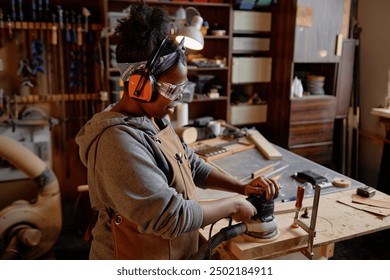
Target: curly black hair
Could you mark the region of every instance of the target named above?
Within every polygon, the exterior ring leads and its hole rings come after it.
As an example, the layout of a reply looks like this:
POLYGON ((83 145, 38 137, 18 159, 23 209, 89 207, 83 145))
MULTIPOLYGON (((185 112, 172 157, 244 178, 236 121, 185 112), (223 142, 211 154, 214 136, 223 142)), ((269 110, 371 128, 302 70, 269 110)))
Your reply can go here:
MULTIPOLYGON (((140 3, 131 4, 130 9, 129 16, 118 21, 118 24, 115 30, 115 34, 118 38, 118 43, 116 49, 116 58, 118 63, 136 62, 148 60, 156 51, 165 37, 169 36, 170 17, 168 13, 165 9, 155 6, 150 6, 142 2, 140 3)), ((178 50, 177 44, 170 37, 168 42, 162 53, 164 55, 178 50)), ((182 56, 180 60, 186 60, 182 56)))

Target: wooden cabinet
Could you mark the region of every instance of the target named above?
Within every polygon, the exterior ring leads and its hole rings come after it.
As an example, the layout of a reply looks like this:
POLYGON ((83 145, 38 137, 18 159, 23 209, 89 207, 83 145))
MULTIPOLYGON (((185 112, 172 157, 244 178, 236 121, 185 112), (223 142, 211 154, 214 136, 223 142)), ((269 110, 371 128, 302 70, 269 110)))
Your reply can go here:
POLYGON ((319 88, 313 89, 313 81, 310 81, 309 76, 320 76, 324 81, 322 91, 324 95, 305 97, 301 100, 294 98, 291 101, 288 144, 289 149, 316 162, 327 165, 334 164, 334 157, 333 148, 338 146, 339 139, 334 139, 336 118, 345 117, 348 111, 352 84, 351 82, 352 76, 354 49, 354 41, 346 38, 348 29, 350 0, 331 0, 327 1, 315 0, 297 0, 297 6, 294 44, 293 71, 292 80, 295 76, 301 79, 305 93, 314 94, 319 88))
POLYGON ((324 95, 325 96, 311 96, 300 98, 293 98, 291 101, 290 124, 289 131, 289 150, 321 164, 329 164, 332 160, 333 134, 334 122, 336 115, 336 97, 324 95))

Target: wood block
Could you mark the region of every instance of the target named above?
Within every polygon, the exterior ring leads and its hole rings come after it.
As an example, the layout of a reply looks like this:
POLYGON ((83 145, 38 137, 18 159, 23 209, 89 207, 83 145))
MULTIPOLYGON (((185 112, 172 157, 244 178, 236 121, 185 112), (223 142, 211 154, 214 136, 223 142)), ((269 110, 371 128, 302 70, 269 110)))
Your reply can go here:
POLYGON ((178 127, 180 128, 175 128, 175 131, 183 142, 187 144, 189 144, 194 143, 197 139, 197 132, 196 128, 192 127, 178 127))
POLYGON ((253 179, 266 174, 272 172, 270 171, 274 171, 275 164, 270 164, 263 167, 256 171, 252 172, 251 177, 253 179))
POLYGON ((249 137, 248 135, 248 137, 256 146, 263 154, 267 159, 282 159, 282 155, 261 133, 256 130, 248 130, 249 137))

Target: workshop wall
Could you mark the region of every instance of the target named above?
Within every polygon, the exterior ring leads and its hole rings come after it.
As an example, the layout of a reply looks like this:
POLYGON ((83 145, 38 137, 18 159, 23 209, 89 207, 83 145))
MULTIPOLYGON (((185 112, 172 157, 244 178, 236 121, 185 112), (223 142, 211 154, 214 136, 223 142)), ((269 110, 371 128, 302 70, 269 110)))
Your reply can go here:
POLYGON ((86 183, 86 170, 79 159, 77 146, 74 139, 78 131, 95 112, 100 111, 104 104, 101 98, 107 79, 102 75, 103 71, 102 29, 104 25, 103 1, 88 0, 80 2, 75 0, 31 1, 14 1, 0 0, 0 135, 9 131, 8 136, 28 146, 30 141, 32 150, 37 146, 34 129, 27 133, 20 128, 33 118, 26 119, 23 112, 30 108, 37 108, 46 115, 40 121, 46 121, 46 126, 50 128, 52 154, 49 164, 57 176, 60 183, 62 198, 74 200, 77 196, 77 186, 86 183))
POLYGON ((386 0, 378 0, 368 1, 360 0, 358 8, 358 18, 362 29, 360 45, 361 64, 360 67, 360 103, 361 107, 360 126, 359 173, 357 179, 371 186, 377 186, 383 147, 385 135, 385 129, 384 124, 379 121, 379 118, 370 113, 371 109, 377 107, 384 106, 389 76, 390 64, 390 38, 388 35, 388 28, 390 25, 390 19, 389 15, 390 7, 390 1, 386 0))

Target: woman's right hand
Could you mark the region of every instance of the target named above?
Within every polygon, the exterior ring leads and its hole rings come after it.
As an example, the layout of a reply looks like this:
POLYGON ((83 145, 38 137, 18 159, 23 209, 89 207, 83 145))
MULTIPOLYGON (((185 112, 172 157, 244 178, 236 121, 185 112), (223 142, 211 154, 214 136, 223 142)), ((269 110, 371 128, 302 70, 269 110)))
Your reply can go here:
POLYGON ((230 217, 238 222, 243 221, 248 221, 252 217, 257 214, 256 208, 243 196, 238 194, 227 197, 219 199, 206 201, 200 201, 198 202, 202 208, 203 212, 203 220, 202 227, 216 222, 221 219, 230 217))
POLYGON ((250 218, 257 214, 257 211, 255 207, 246 199, 242 196, 240 195, 236 195, 238 196, 233 196, 232 198, 234 201, 234 206, 236 210, 230 217, 236 221, 238 222, 242 221, 246 221, 250 220, 250 218))

